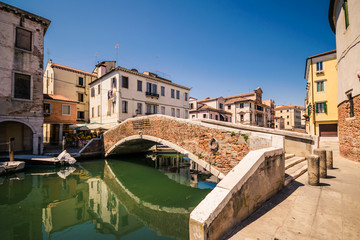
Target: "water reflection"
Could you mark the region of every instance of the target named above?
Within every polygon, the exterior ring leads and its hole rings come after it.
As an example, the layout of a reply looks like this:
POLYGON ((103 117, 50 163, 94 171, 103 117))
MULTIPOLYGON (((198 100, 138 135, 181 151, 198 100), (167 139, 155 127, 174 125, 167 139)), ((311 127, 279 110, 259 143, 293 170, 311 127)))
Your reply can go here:
POLYGON ((206 195, 210 190, 206 190, 194 188, 189 169, 185 170, 186 162, 174 172, 169 171, 164 168, 157 169, 149 166, 155 163, 150 158, 144 163, 144 159, 130 159, 123 161, 116 160, 84 162, 79 168, 59 169, 32 170, 17 175, 7 176, 0 179, 0 225, 1 239, 100 239, 188 239, 188 221, 190 212, 206 195))

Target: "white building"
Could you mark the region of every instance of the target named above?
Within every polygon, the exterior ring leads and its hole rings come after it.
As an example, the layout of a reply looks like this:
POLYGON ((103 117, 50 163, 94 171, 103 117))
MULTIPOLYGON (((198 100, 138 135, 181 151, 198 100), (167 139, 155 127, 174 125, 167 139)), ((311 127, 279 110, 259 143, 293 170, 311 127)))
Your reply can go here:
POLYGON ((156 74, 149 72, 140 73, 135 69, 130 70, 122 67, 115 67, 115 62, 102 62, 97 65, 94 71, 98 75, 98 79, 90 83, 90 122, 95 122, 113 124, 118 123, 132 117, 144 115, 157 114, 162 114, 180 118, 188 118, 189 112, 189 94, 190 88, 176 84, 169 80, 160 77, 156 74))
POLYGON ((42 127, 44 118, 43 115, 43 93, 42 84, 43 62, 44 36, 51 21, 10 5, 0 2, 0 30, 1 34, 0 43, 0 80, 1 84, 0 99, 0 152, 8 152, 8 147, 5 143, 9 141, 9 138, 15 138, 15 151, 20 152, 36 154, 42 153, 42 127))

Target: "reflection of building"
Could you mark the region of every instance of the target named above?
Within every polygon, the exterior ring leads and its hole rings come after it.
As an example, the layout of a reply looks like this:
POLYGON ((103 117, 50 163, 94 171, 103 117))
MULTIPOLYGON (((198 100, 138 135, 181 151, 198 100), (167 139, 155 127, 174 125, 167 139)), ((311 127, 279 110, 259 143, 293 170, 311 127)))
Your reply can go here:
POLYGON ((360 46, 359 42, 360 28, 360 2, 357 0, 331 0, 329 10, 329 19, 330 25, 336 36, 337 58, 337 97, 338 115, 340 152, 343 156, 359 162, 360 148, 360 69, 359 65, 360 61, 360 46))
POLYGON ((52 94, 64 96, 68 99, 77 100, 76 111, 77 122, 89 122, 89 89, 88 84, 96 79, 96 75, 92 73, 80 70, 66 66, 54 63, 50 60, 47 64, 46 68, 44 72, 43 81, 43 92, 46 94, 52 94))
MULTIPOLYGON (((43 70, 43 56, 44 36, 49 25, 50 21, 46 19, 4 3, 0 1, 0 19, 1 39, 0 50, 1 54, 0 61, 0 78, 1 82, 0 105, 0 143, 8 142, 10 137, 15 137, 15 151, 24 151, 35 154, 41 153, 42 149, 43 99, 41 78, 43 70)), ((0 152, 7 152, 8 150, 6 145, 0 144, 0 152)))
POLYGON ((337 73, 336 66, 337 62, 336 55, 336 50, 327 52, 312 56, 307 58, 306 62, 305 77, 307 81, 307 92, 305 102, 307 110, 306 115, 307 122, 306 126, 306 130, 309 134, 316 135, 323 137, 337 137, 338 110, 337 109, 337 73))
POLYGON ((114 193, 110 191, 104 181, 96 178, 92 178, 87 181, 89 189, 89 211, 92 217, 96 223, 95 225, 98 231, 105 231, 105 229, 110 231, 117 236, 123 236, 127 234, 136 230, 140 229, 143 225, 137 218, 132 215, 130 215, 114 193))
POLYGON ((72 100, 60 95, 48 94, 44 94, 44 125, 43 127, 44 143, 61 143, 62 138, 65 131, 70 131, 69 126, 72 124, 76 124, 76 117, 77 112, 76 107, 77 101, 72 100))
POLYGON ((297 128, 301 128, 302 127, 301 122, 301 112, 304 107, 293 105, 289 105, 291 106, 279 106, 275 107, 275 116, 279 118, 283 118, 284 120, 284 129, 289 130, 293 130, 297 128))
POLYGON ((136 69, 128 69, 120 67, 115 67, 115 62, 106 61, 98 64, 94 70, 97 74, 98 78, 94 82, 90 83, 90 116, 91 122, 111 123, 116 124, 129 118, 136 116, 155 114, 161 114, 181 118, 188 118, 189 99, 188 99, 190 88, 179 85, 150 72, 139 73, 136 69))

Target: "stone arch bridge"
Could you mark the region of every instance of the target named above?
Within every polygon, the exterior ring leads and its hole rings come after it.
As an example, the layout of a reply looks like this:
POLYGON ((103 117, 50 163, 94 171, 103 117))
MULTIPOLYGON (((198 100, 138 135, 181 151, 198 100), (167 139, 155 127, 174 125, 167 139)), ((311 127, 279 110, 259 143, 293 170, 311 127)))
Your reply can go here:
MULTIPOLYGON (((238 164, 241 159, 249 152, 250 148, 247 142, 247 137, 238 130, 221 126, 189 120, 176 118, 162 115, 147 116, 128 119, 104 133, 104 146, 105 156, 119 155, 143 152, 148 150, 152 146, 156 144, 163 144, 187 156, 201 166, 209 171, 214 175, 221 179, 234 167, 238 164), (218 147, 216 152, 210 148, 209 142, 212 138, 216 139, 218 147)), ((216 144, 213 144, 213 149, 216 144)))

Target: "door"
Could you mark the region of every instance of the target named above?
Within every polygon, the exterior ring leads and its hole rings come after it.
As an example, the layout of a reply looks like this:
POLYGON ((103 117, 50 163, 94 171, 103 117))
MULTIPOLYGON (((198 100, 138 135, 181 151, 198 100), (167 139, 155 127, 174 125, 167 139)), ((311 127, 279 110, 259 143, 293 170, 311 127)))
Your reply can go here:
POLYGON ((337 124, 319 124, 319 131, 320 137, 336 137, 338 136, 337 129, 337 124))

